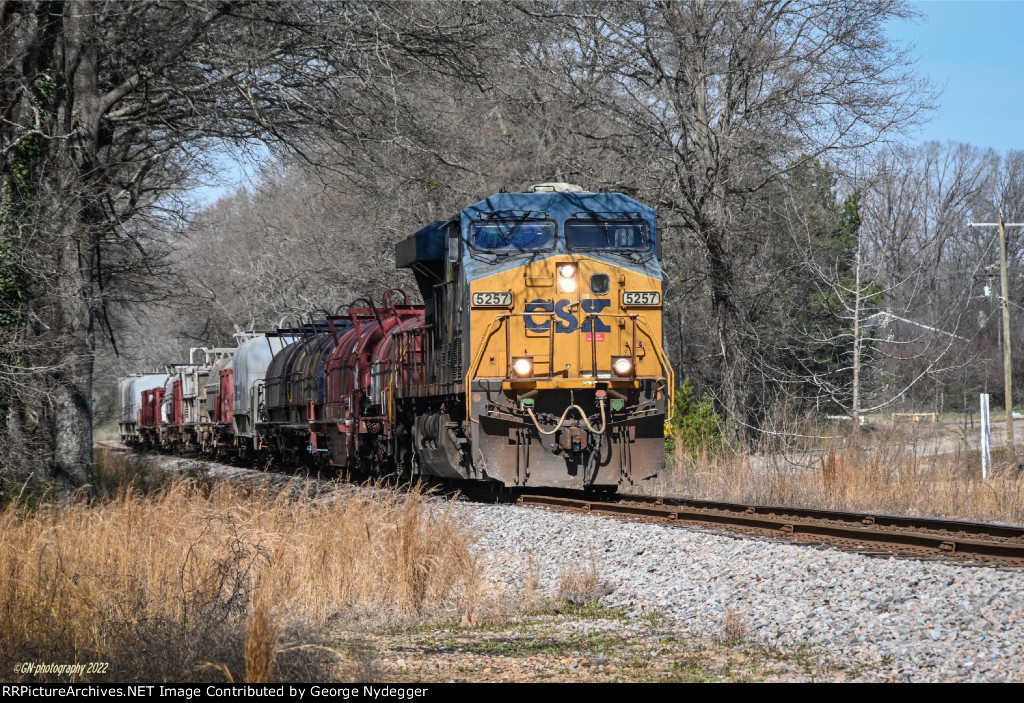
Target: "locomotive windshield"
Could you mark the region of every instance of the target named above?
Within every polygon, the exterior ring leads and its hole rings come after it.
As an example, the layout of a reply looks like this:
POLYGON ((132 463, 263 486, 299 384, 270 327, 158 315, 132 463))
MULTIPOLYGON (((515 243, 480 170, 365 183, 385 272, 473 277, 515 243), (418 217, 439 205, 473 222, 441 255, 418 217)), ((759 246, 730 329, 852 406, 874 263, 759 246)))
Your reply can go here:
POLYGON ((519 220, 492 220, 471 224, 472 243, 475 248, 493 251, 534 251, 550 249, 554 246, 555 224, 549 221, 525 221, 519 220))
POLYGON ((651 246, 645 222, 637 220, 602 220, 589 219, 566 221, 565 230, 568 249, 615 249, 646 250, 651 246))

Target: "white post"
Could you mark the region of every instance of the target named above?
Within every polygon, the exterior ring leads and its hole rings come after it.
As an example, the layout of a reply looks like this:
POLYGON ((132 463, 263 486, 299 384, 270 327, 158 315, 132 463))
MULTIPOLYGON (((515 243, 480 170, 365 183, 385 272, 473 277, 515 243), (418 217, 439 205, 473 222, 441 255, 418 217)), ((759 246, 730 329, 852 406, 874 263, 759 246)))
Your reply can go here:
POLYGON ((981 464, 982 468, 982 476, 983 480, 987 479, 989 468, 991 464, 991 433, 989 413, 989 394, 983 392, 980 397, 981 464))

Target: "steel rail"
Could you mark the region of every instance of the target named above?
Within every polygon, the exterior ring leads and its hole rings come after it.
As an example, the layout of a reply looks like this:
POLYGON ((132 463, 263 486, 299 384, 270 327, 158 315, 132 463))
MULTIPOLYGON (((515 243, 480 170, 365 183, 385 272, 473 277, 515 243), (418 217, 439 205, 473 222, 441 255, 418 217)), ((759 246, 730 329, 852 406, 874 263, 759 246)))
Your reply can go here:
POLYGON ((798 541, 827 544, 863 552, 900 554, 921 557, 960 558, 1009 566, 1024 566, 1024 527, 998 524, 772 506, 761 506, 624 494, 598 498, 580 493, 580 497, 523 492, 516 501, 522 505, 564 509, 627 518, 635 518, 688 526, 701 526, 798 541))

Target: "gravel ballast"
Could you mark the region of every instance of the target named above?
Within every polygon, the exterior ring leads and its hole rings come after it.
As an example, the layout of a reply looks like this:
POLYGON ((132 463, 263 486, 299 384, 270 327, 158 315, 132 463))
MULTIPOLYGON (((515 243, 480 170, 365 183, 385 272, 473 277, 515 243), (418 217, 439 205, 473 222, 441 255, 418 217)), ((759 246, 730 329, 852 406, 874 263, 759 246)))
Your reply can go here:
POLYGON ((1024 571, 874 556, 604 517, 513 506, 462 503, 457 508, 475 534, 477 556, 495 585, 518 589, 528 569, 539 572, 542 591, 554 596, 563 568, 592 565, 611 592, 601 599, 606 606, 623 606, 633 615, 661 614, 680 622, 696 637, 721 636, 727 609, 746 622, 751 640, 782 648, 808 644, 855 668, 864 667, 861 676, 868 679, 930 681, 1024 681, 1024 571))
MULTIPOLYGON (((744 621, 750 640, 782 650, 808 645, 845 666, 853 679, 913 681, 1024 681, 1024 570, 877 556, 606 517, 508 505, 490 505, 438 498, 441 509, 454 509, 475 538, 474 550, 489 582, 514 597, 531 571, 538 574, 542 593, 555 598, 563 569, 594 567, 609 592, 600 599, 604 606, 625 609, 630 616, 662 615, 697 638, 720 638, 728 610, 744 621)), ((209 473, 233 480, 291 480, 286 476, 203 462, 209 473)), ((198 462, 163 457, 162 465, 179 472, 198 462)), ((368 490, 347 485, 346 490, 368 490)))

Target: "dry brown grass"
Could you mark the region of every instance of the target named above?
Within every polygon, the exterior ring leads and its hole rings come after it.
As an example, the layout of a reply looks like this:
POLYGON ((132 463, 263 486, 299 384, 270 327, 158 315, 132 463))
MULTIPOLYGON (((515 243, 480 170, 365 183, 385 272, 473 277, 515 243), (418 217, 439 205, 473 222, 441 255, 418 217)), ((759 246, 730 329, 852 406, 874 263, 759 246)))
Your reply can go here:
POLYGON ((541 591, 541 577, 540 568, 535 558, 531 555, 524 571, 524 577, 521 592, 523 593, 521 598, 524 610, 528 612, 538 611, 542 606, 543 602, 543 597, 541 591))
MULTIPOLYGON (((314 631, 340 612, 384 612, 418 618, 450 616, 469 604, 468 594, 480 594, 479 577, 466 534, 449 514, 441 512, 420 493, 396 494, 383 491, 358 491, 336 499, 294 489, 210 483, 174 478, 144 495, 134 487, 111 499, 74 503, 66 509, 11 506, 0 513, 0 661, 110 661, 110 671, 99 680, 235 680, 262 681, 325 677, 334 660, 321 649, 301 646, 314 631)), ((0 678, 13 676, 9 668, 0 678)))
POLYGON ((747 617, 740 611, 727 607, 724 613, 721 631, 719 639, 722 644, 733 646, 741 644, 747 640, 750 636, 749 623, 747 617))
POLYGON ((738 453, 692 458, 682 452, 669 459, 665 474, 643 486, 645 492, 676 495, 699 499, 878 512, 1024 524, 1024 478, 1010 463, 1002 450, 994 452, 995 471, 982 481, 979 454, 962 439, 948 436, 937 450, 935 436, 924 436, 898 428, 828 442, 823 448, 797 447, 788 452, 754 456, 738 453))
POLYGON ((575 605, 584 605, 598 600, 608 593, 607 587, 599 577, 595 563, 591 560, 585 567, 578 564, 563 566, 557 591, 557 600, 563 603, 575 605))
POLYGON ((277 624, 273 617, 272 607, 266 595, 261 593, 261 597, 256 604, 246 624, 244 651, 246 681, 250 683, 269 683, 274 681, 274 665, 278 637, 277 624))

